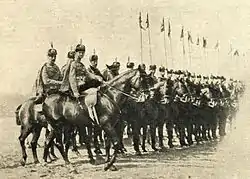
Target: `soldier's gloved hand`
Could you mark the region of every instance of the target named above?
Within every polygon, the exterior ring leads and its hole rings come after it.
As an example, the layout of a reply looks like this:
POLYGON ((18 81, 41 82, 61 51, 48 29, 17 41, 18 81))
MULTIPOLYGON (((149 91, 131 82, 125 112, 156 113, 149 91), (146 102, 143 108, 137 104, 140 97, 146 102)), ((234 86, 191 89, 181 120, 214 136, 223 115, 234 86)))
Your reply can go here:
POLYGON ((75 98, 79 98, 80 96, 80 94, 79 93, 75 93, 74 96, 75 98))
POLYGON ((103 82, 104 81, 102 77, 98 76, 97 78, 99 82, 100 81, 102 84, 103 82))

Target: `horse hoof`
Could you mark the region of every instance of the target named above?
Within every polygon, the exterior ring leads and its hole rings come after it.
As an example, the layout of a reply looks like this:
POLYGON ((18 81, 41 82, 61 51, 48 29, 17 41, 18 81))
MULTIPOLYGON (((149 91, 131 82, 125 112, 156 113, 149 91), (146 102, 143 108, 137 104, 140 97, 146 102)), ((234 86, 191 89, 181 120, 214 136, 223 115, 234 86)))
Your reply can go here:
POLYGON ((109 168, 111 171, 118 171, 117 167, 113 165, 109 168))
POLYGON ((67 166, 71 165, 70 161, 65 161, 65 165, 67 166))
POLYGON ((163 152, 167 150, 166 147, 162 146, 163 147, 160 147, 159 151, 162 152, 163 152))
POLYGON ((153 149, 152 147, 153 150, 157 152, 158 151, 160 150, 154 147, 153 149))
POLYGON ((136 153, 136 156, 141 156, 142 155, 140 151, 136 151, 135 155, 136 153))
POLYGON ((40 163, 39 160, 35 160, 34 163, 35 164, 39 164, 40 163))
POLYGON ((93 165, 97 164, 96 163, 96 162, 93 158, 89 160, 89 163, 93 165))
POLYGON ((144 151, 142 152, 147 152, 147 150, 145 149, 141 149, 144 151))
POLYGON ((169 148, 174 148, 174 145, 173 144, 169 144, 169 148))
POLYGON ((25 166, 26 162, 24 159, 21 159, 20 164, 23 166, 25 166))
POLYGON ((106 165, 105 163, 104 170, 105 171, 107 171, 110 167, 108 163, 106 165))

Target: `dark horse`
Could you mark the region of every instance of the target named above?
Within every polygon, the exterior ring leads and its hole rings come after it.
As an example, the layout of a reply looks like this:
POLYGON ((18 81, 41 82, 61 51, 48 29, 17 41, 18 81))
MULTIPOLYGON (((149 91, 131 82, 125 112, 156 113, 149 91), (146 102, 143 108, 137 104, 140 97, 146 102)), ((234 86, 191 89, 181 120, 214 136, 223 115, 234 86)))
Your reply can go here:
MULTIPOLYGON (((33 155, 34 163, 39 163, 39 160, 38 160, 36 148, 37 148, 37 143, 40 136, 41 131, 43 127, 46 128, 46 134, 44 135, 48 135, 49 133, 48 129, 48 125, 43 115, 35 110, 35 106, 34 99, 36 98, 30 98, 21 105, 19 105, 16 111, 16 124, 21 126, 21 129, 19 139, 22 150, 22 155, 21 164, 24 166, 26 164, 27 156, 26 150, 25 143, 26 138, 32 133, 33 135, 31 143, 31 146, 33 155)), ((54 153, 53 143, 52 141, 51 150, 51 154, 55 159, 57 158, 54 153)), ((49 156, 50 160, 52 160, 53 159, 49 156)))
MULTIPOLYGON (((120 143, 119 138, 117 134, 118 133, 116 125, 120 118, 120 111, 119 106, 125 101, 127 96, 123 94, 129 94, 132 89, 138 90, 142 87, 144 83, 145 71, 139 68, 138 69, 125 72, 106 83, 101 85, 100 89, 97 93, 97 101, 95 107, 97 113, 98 119, 100 126, 108 137, 109 141, 106 142, 112 142, 114 147, 114 153, 109 161, 110 156, 109 153, 111 145, 106 145, 106 149, 107 159, 108 162, 104 169, 107 170, 112 166, 116 159, 117 152, 120 148, 120 143)), ((44 103, 43 107, 43 111, 48 121, 52 127, 52 131, 47 138, 45 143, 44 154, 44 158, 45 162, 46 162, 50 145, 55 136, 59 142, 56 146, 59 150, 66 164, 70 164, 68 157, 69 140, 66 144, 65 152, 62 143, 60 140, 60 131, 62 126, 67 124, 71 125, 75 125, 81 128, 91 125, 93 123, 89 116, 87 108, 84 102, 85 97, 77 101, 67 96, 60 94, 55 94, 47 97, 44 103), (78 105, 80 101, 81 105, 78 105)), ((89 157, 92 161, 94 160, 92 154, 90 145, 85 145, 88 151, 89 157)))

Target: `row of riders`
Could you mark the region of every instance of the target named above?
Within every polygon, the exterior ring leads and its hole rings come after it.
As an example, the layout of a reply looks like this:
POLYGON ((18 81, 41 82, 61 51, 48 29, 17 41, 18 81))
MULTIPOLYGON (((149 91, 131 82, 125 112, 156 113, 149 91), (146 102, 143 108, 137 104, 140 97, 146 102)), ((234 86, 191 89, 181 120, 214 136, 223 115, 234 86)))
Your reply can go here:
POLYGON ((88 69, 81 61, 85 54, 85 48, 84 44, 78 44, 75 49, 67 54, 68 60, 61 70, 55 63, 58 51, 52 47, 47 54, 48 60, 39 70, 35 85, 36 96, 29 99, 16 108, 16 123, 21 126, 21 132, 19 139, 22 150, 22 157, 21 164, 25 165, 27 157, 25 146, 25 140, 29 134, 33 134, 31 145, 35 164, 39 162, 36 150, 38 140, 43 127, 47 127, 43 158, 45 162, 52 159, 50 154, 55 157, 53 148, 54 144, 60 152, 67 165, 69 163, 68 152, 71 143, 77 151, 75 136, 78 130, 81 142, 85 143, 90 161, 95 162, 91 149, 92 136, 94 140, 95 152, 101 152, 98 137, 102 140, 102 131, 104 131, 105 139, 106 162, 105 169, 113 168, 117 153, 125 150, 123 143, 123 134, 125 126, 132 131, 133 144, 136 154, 140 154, 140 144, 143 151, 146 152, 145 142, 149 128, 152 149, 157 150, 156 143, 156 128, 158 132, 159 148, 164 148, 163 137, 163 130, 165 124, 168 136, 168 144, 170 148, 174 147, 173 142, 173 132, 175 128, 181 146, 193 145, 193 137, 197 143, 205 140, 217 138, 217 127, 221 136, 225 135, 226 124, 228 119, 233 119, 238 107, 238 101, 244 90, 244 84, 240 81, 231 79, 227 80, 222 76, 204 76, 192 74, 187 71, 175 71, 159 67, 160 76, 156 78, 155 74, 157 69, 155 65, 149 65, 149 74, 146 73, 146 65, 140 64, 137 69, 132 61, 127 63, 127 71, 119 74, 120 63, 116 61, 101 73, 97 68, 98 56, 94 54, 90 58, 90 65, 88 69), (111 144, 113 144, 114 153, 110 155, 111 144), (142 142, 139 141, 142 130, 142 142))

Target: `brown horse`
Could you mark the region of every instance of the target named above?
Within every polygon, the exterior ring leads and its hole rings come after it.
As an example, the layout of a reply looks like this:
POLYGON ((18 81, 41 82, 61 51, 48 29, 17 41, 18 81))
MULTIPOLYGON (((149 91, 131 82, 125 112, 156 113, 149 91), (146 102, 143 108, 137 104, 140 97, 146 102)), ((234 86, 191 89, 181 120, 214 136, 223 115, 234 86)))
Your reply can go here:
MULTIPOLYGON (((139 68, 135 70, 127 71, 102 85, 97 93, 97 102, 95 106, 97 113, 100 126, 113 144, 114 148, 115 149, 111 159, 109 160, 110 157, 109 152, 111 145, 106 145, 107 162, 109 161, 104 169, 107 170, 112 166, 116 159, 117 152, 120 148, 120 143, 119 138, 117 134, 118 133, 116 125, 120 118, 120 111, 119 106, 125 101, 127 97, 125 94, 129 94, 132 89, 139 90, 143 86, 145 77, 145 71, 139 68)), ((75 125, 81 128, 91 125, 93 123, 89 116, 87 108, 83 101, 85 97, 83 97, 78 101, 67 96, 63 96, 62 94, 56 94, 47 97, 44 103, 43 107, 43 111, 46 116, 46 118, 52 127, 52 130, 45 142, 44 155, 44 159, 46 163, 48 154, 48 150, 54 138, 55 137, 60 139, 59 133, 62 126, 66 124, 75 125), (81 105, 78 105, 80 101, 81 105)), ((62 143, 59 139, 59 144, 56 145, 63 157, 66 164, 70 163, 68 159, 68 152, 69 144, 70 143, 66 142, 66 148, 64 152, 62 143)), ((89 156, 92 162, 94 161, 90 146, 86 146, 88 151, 89 156)))
MULTIPOLYGON (((25 143, 26 138, 32 133, 33 135, 31 143, 31 146, 33 155, 34 163, 39 163, 39 160, 38 160, 36 148, 37 148, 37 143, 40 136, 41 131, 43 127, 46 128, 46 134, 44 135, 48 135, 49 131, 48 130, 48 125, 44 118, 40 113, 35 110, 35 104, 34 102, 35 98, 30 98, 21 105, 19 105, 16 111, 16 124, 21 126, 21 129, 19 139, 22 150, 22 154, 21 165, 25 165, 26 164, 27 156, 26 150, 25 143)), ((57 158, 54 153, 54 149, 52 141, 51 150, 51 154, 55 159, 57 158)), ((49 156, 50 160, 52 160, 53 159, 49 156)))

